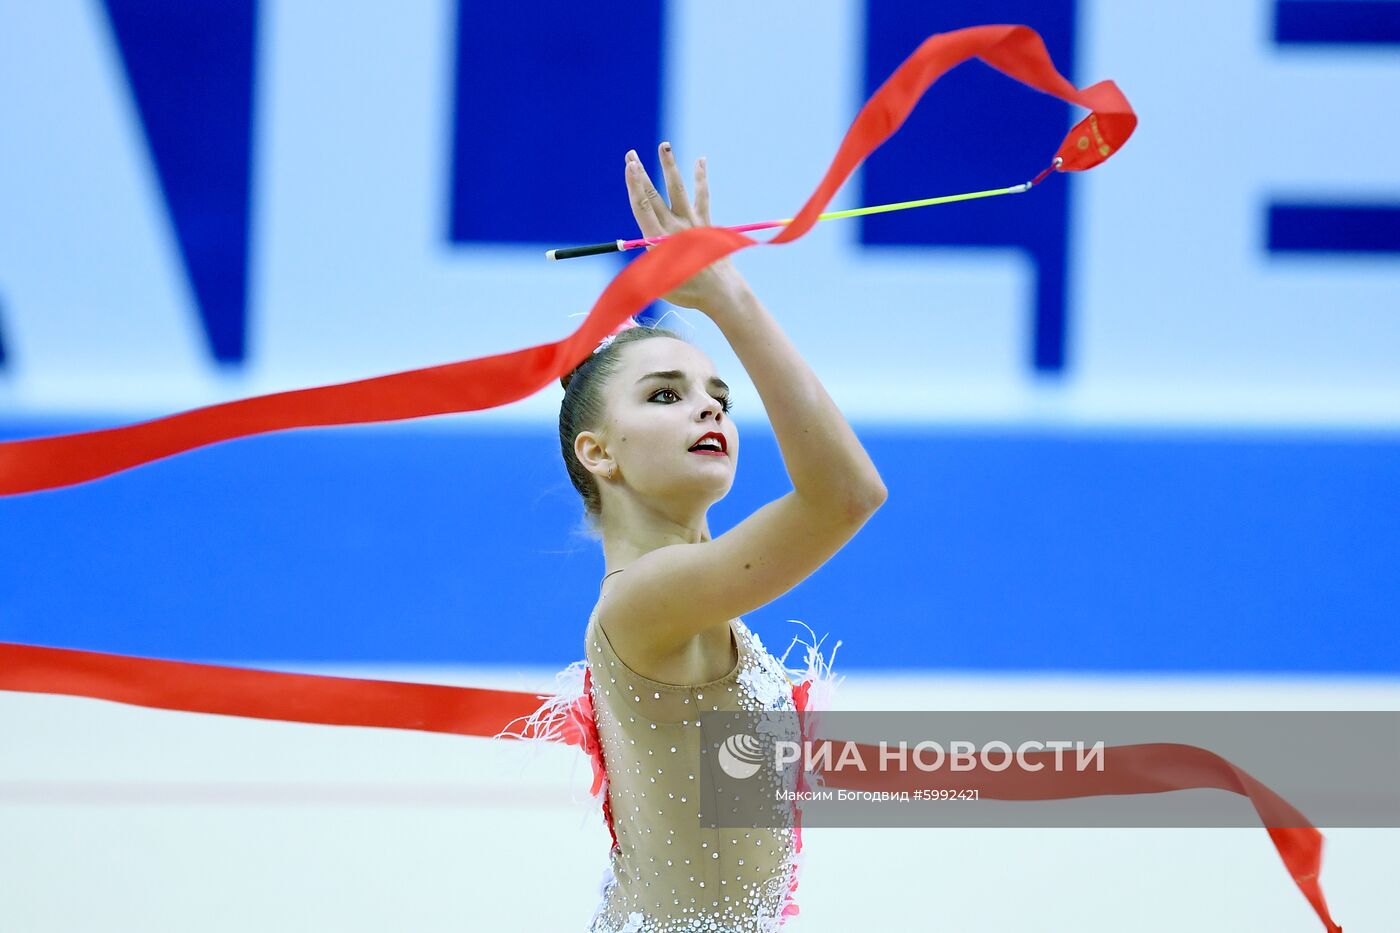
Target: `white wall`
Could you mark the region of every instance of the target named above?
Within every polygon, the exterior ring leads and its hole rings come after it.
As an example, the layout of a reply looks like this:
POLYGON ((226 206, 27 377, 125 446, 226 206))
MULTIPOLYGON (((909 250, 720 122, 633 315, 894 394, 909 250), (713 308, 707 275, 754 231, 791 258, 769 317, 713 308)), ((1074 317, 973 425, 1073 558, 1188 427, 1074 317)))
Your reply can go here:
MULTIPOLYGON (((1070 377, 1058 387, 1038 384, 1024 363, 1035 268, 1017 249, 861 249, 853 222, 827 222, 796 245, 747 251, 737 260, 852 419, 1400 424, 1400 263, 1393 258, 1272 259, 1264 248, 1263 209, 1270 196, 1396 197, 1400 123, 1380 118, 1400 91, 1400 58, 1389 52, 1301 50, 1271 44, 1268 2, 1142 4, 1080 0, 1077 81, 1114 78, 1141 114, 1138 134, 1113 161, 1076 179, 1072 203, 1070 377)), ((563 336, 599 294, 615 267, 598 261, 546 264, 535 246, 448 246, 442 239, 451 97, 452 2, 338 4, 334 31, 325 5, 271 1, 260 5, 255 105, 249 363, 241 375, 220 375, 204 362, 189 293, 134 110, 97 2, 0 3, 0 123, 8 128, 0 181, 0 281, 13 370, 0 383, 0 409, 25 412, 171 410, 222 398, 370 375, 522 347, 563 336)), ((709 156, 718 223, 791 216, 814 187, 861 102, 862 2, 678 0, 668 3, 662 128, 684 157, 709 156)), ((686 315, 730 382, 754 397, 715 328, 697 314, 686 315)), ((557 400, 553 391, 476 418, 548 419, 557 400)), ((852 207, 852 182, 833 206, 852 207)))

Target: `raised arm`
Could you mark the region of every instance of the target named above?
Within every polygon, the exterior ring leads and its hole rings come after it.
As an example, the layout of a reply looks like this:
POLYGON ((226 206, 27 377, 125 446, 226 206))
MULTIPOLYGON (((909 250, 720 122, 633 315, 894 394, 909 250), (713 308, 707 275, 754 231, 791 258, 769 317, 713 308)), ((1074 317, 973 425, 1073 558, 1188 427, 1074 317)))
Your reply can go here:
MULTIPOLYGON (((611 637, 622 636, 634 651, 658 658, 678 648, 697 633, 765 605, 806 579, 850 539, 886 499, 887 491, 870 457, 812 370, 728 259, 717 262, 664 298, 702 311, 718 325, 754 383, 774 430, 793 488, 714 540, 661 547, 634 560, 616 580, 600 605, 599 618, 611 637)), ((646 236, 659 236, 696 224, 709 225, 708 190, 702 161, 697 170, 697 198, 691 207, 670 149, 663 144, 661 158, 672 204, 669 209, 641 170, 628 169, 628 186, 639 225, 646 236)))

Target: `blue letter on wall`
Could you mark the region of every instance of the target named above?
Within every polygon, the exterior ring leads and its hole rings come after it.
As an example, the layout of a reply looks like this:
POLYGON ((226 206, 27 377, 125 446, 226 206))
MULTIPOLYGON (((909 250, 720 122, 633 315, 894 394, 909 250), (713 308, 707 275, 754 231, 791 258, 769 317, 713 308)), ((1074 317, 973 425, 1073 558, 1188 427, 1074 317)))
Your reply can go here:
MULTIPOLYGON (((1031 90, 975 61, 955 68, 917 106, 899 132, 871 156, 864 165, 862 203, 875 204, 1006 186, 1030 179, 1048 164, 1071 124, 1068 104, 1031 90)), ((868 245, 1016 246, 1032 256, 1037 272, 1032 346, 1027 349, 1027 361, 1037 372, 1057 374, 1065 368, 1068 193, 1071 175, 1054 175, 1025 197, 986 200, 862 218, 861 240, 868 245)), ((1073 81, 1075 4, 1069 0, 868 0, 866 90, 867 98, 928 35, 991 22, 1026 24, 1040 33, 1058 70, 1073 81)))
MULTIPOLYGON (((1392 202, 1365 202, 1338 203, 1322 201, 1296 202, 1274 201, 1267 209, 1268 250, 1277 253, 1349 253, 1400 254, 1400 204, 1392 202)), ((1278 0, 1275 5, 1274 40, 1278 46, 1329 48, 1333 51, 1361 47, 1389 47, 1400 52, 1400 3, 1393 0, 1278 0)))
POLYGON ((245 355, 253 70, 256 0, 104 0, 128 78, 213 358, 220 363, 240 363, 245 355))
POLYGON ((658 143, 662 36, 662 5, 654 2, 623 3, 612 0, 583 4, 554 0, 524 4, 471 0, 459 0, 449 239, 455 243, 525 243, 542 246, 561 246, 605 241, 635 228, 623 184, 623 156, 630 147, 651 163, 658 143))

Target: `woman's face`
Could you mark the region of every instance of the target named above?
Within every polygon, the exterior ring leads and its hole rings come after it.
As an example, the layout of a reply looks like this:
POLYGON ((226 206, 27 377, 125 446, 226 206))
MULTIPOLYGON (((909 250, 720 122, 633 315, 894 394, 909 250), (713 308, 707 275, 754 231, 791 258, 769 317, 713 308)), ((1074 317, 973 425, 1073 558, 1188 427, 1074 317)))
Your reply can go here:
POLYGON ((726 495, 734 480, 739 444, 738 433, 727 412, 729 389, 716 375, 712 361, 696 347, 679 339, 656 337, 629 344, 620 352, 619 367, 610 379, 605 391, 607 422, 599 435, 616 470, 612 483, 623 483, 630 491, 652 500, 671 501, 682 508, 709 505, 726 495), (708 433, 721 449, 691 449, 708 433))

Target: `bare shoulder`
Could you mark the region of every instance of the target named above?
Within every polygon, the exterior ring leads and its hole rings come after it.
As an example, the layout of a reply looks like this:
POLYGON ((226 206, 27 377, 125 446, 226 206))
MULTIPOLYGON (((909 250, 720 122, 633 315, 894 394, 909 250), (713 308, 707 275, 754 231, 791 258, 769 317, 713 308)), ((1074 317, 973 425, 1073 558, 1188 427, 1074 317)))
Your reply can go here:
POLYGON ((651 681, 672 686, 691 686, 709 683, 725 676, 734 669, 739 659, 738 637, 731 626, 718 627, 696 634, 670 651, 659 650, 646 639, 636 640, 634 631, 617 632, 598 619, 595 623, 602 638, 616 657, 631 671, 651 681))

